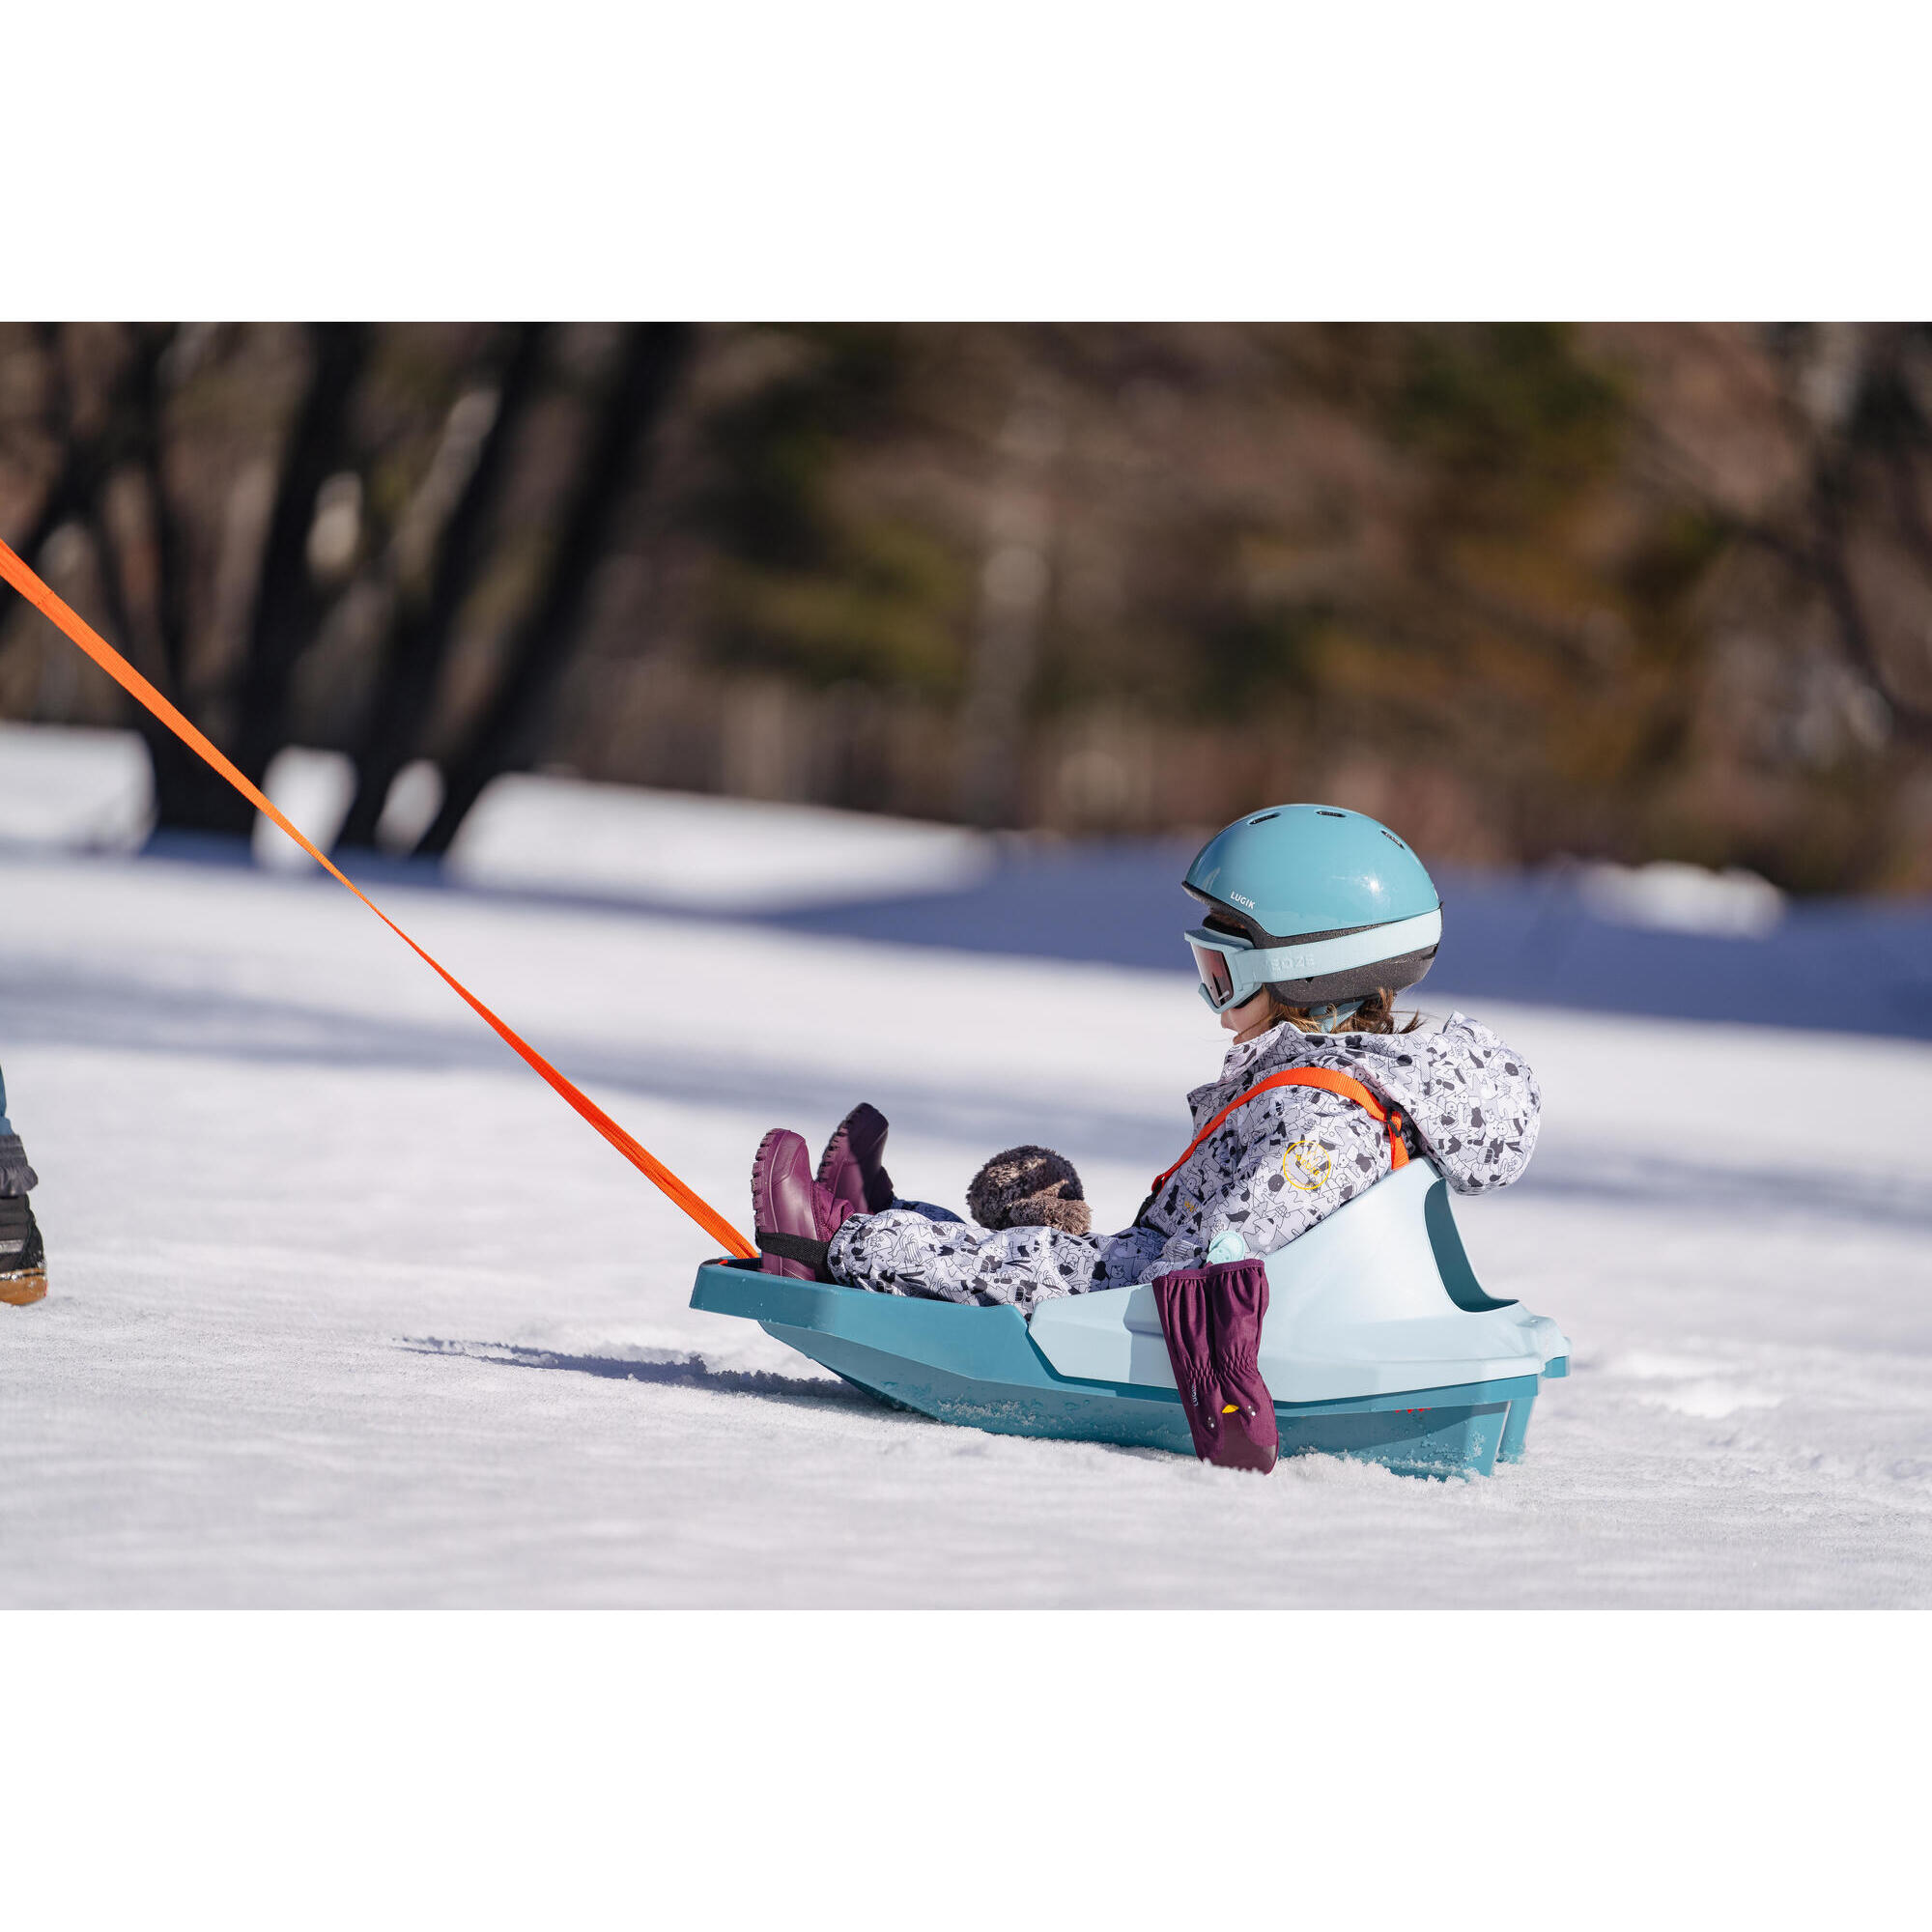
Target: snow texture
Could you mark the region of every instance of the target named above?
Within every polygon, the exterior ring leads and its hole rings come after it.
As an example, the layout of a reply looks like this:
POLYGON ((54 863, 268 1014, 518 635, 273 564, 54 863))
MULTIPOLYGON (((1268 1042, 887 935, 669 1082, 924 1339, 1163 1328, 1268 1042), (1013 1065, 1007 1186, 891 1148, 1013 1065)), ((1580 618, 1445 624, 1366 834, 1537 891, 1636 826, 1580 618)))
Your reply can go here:
POLYGON ((654 903, 662 907, 731 914, 777 911, 893 895, 955 892, 972 886, 992 870, 994 841, 971 830, 831 809, 677 793, 514 772, 491 780, 460 829, 447 861, 451 877, 469 885, 654 903))
POLYGON ((0 849, 44 847, 71 851, 136 851, 145 843, 155 823, 153 771, 145 741, 133 731, 0 722, 0 849))
MULTIPOLYGON (((538 1083, 371 917, 327 881, 167 861, 0 856, 0 1049, 13 1119, 40 1171, 52 1292, 38 1307, 0 1310, 0 1604, 11 1605, 1924 1605, 1932 1603, 1932 1046, 1808 1032, 1584 1015, 1452 996, 1454 957, 1423 992, 1437 1012, 1461 1003, 1529 1057, 1545 1094, 1543 1140, 1520 1185, 1457 1206, 1485 1284, 1558 1320, 1575 1341, 1574 1375, 1539 1403, 1526 1462, 1485 1482, 1432 1484, 1325 1458, 1291 1462, 1264 1480, 1152 1453, 997 1437, 881 1408, 745 1323, 688 1310, 692 1270, 709 1243, 538 1083)), ((989 1151, 1033 1139, 1075 1160, 1100 1225, 1121 1226, 1188 1136, 1182 1095, 1218 1067, 1224 1043, 1182 973, 974 954, 397 887, 387 908, 703 1193, 743 1222, 752 1148, 774 1122, 820 1136, 862 1096, 893 1118, 890 1168, 902 1189, 953 1207, 989 1151)))

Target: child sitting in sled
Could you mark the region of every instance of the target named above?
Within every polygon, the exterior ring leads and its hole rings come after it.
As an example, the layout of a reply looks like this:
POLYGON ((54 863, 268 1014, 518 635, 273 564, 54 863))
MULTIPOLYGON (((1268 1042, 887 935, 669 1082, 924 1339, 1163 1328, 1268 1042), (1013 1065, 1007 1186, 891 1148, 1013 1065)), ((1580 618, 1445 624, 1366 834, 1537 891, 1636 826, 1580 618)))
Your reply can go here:
POLYGON ((1431 1032, 1415 1017, 1398 1030, 1392 997, 1427 973, 1441 938, 1440 901, 1425 869, 1400 838, 1365 815, 1316 806, 1282 806, 1236 822, 1203 847, 1182 883, 1207 909, 1202 926, 1187 932, 1205 1000, 1234 1037, 1217 1078, 1186 1095, 1196 1131, 1184 1153, 1159 1179, 1128 1229, 1095 1236, 1077 1175, 1044 1148, 1017 1148, 988 1163, 967 1193, 972 1223, 896 1196, 881 1162, 887 1122, 867 1105, 842 1122, 814 1171, 799 1135, 776 1128, 760 1144, 753 1169, 753 1218, 767 1270, 895 1293, 1013 1306, 1027 1315, 1047 1298, 1143 1282, 1163 1283, 1163 1327, 1184 1290, 1247 1296, 1256 1334, 1266 1293, 1260 1263, 1414 1155, 1427 1156, 1454 1191, 1470 1195, 1508 1184, 1521 1174, 1535 1147, 1541 1097, 1528 1065, 1485 1026, 1458 1012, 1431 1032))

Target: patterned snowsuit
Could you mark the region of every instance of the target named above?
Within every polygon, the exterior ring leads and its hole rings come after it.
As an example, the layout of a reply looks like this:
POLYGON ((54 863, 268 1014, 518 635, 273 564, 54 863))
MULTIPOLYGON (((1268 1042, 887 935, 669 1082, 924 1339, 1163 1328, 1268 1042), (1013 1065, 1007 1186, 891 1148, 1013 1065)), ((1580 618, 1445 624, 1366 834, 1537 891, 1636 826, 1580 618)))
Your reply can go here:
MULTIPOLYGON (((1255 1257, 1271 1254, 1391 1171, 1387 1130, 1351 1100, 1318 1089, 1283 1086, 1236 1108, 1174 1175, 1131 1228, 1114 1236, 1085 1236, 1032 1226, 993 1232, 956 1221, 938 1222, 905 1206, 848 1219, 831 1241, 829 1266, 838 1280, 863 1288, 964 1302, 1010 1304, 1028 1314, 1043 1299, 1151 1279, 1170 1270, 1202 1266, 1215 1236, 1234 1229, 1255 1257)), ((1519 1178, 1535 1148, 1540 1093, 1528 1065, 1487 1028, 1458 1012, 1435 1033, 1307 1036, 1285 1024, 1229 1050, 1219 1079, 1187 1095, 1196 1131, 1231 1101, 1271 1073, 1291 1067, 1326 1067, 1349 1074, 1405 1115, 1409 1148, 1431 1158, 1456 1192, 1474 1195, 1519 1178)))

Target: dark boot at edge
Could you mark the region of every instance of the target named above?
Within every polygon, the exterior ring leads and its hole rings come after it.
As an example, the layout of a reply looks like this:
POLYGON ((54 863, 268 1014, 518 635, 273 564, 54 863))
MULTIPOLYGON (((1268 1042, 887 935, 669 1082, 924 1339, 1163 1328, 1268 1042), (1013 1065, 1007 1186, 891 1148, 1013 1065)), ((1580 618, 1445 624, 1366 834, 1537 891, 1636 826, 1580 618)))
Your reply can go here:
POLYGON ((43 1240, 26 1195, 0 1197, 0 1303, 16 1306, 27 1306, 45 1297, 47 1290, 43 1240))

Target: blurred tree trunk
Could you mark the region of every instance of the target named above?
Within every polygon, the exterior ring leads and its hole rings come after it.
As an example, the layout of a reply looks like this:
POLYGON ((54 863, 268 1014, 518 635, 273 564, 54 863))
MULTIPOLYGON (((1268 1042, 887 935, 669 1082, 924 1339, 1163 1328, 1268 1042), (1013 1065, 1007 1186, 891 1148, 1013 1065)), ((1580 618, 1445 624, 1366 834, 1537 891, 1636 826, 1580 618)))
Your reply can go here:
MULTIPOLYGON (((99 582, 109 631, 117 646, 154 684, 172 696, 177 686, 180 659, 179 598, 171 583, 174 550, 162 531, 165 508, 158 496, 160 367, 176 332, 172 327, 133 328, 129 353, 101 402, 99 432, 70 444, 72 459, 42 515, 46 534, 68 517, 86 524, 99 562, 99 582), (142 574, 127 554, 130 544, 110 514, 109 495, 115 481, 129 474, 144 493, 152 538, 158 551, 147 575, 156 591, 149 609, 137 614, 132 583, 142 574)), ((64 395, 71 422, 71 398, 64 395)))
MULTIPOLYGON (((272 756, 284 744, 290 681, 296 662, 315 634, 325 607, 308 568, 307 546, 318 496, 327 477, 350 466, 349 404, 368 355, 370 329, 362 324, 322 324, 310 327, 313 366, 307 392, 288 440, 257 586, 247 646, 240 723, 233 758, 245 775, 259 784, 272 756)), ((215 829, 247 832, 254 814, 245 802, 230 792, 227 800, 213 799, 215 829)))
POLYGON ((180 527, 166 490, 162 460, 163 423, 167 385, 162 377, 169 356, 181 338, 180 325, 150 330, 147 344, 137 363, 137 380, 127 458, 145 497, 154 551, 151 622, 165 684, 180 698, 186 648, 186 601, 180 527))
POLYGON ((1932 710, 1900 691, 1880 643, 1879 627, 1852 562, 1854 530, 1868 537, 1890 521, 1904 554, 1925 574, 1920 597, 1932 607, 1932 533, 1926 530, 1918 472, 1919 458, 1932 450, 1932 425, 1918 403, 1902 363, 1911 339, 1908 329, 1882 326, 1827 325, 1816 331, 1835 353, 1832 383, 1817 382, 1815 364, 1801 377, 1799 389, 1818 435, 1807 503, 1810 530, 1798 552, 1801 567, 1822 590, 1833 618, 1843 653, 1856 673, 1885 701, 1890 729, 1914 745, 1932 746, 1932 710), (1861 488, 1870 465, 1884 477, 1883 509, 1861 488))
POLYGON ((343 846, 370 846, 395 776, 420 750, 457 617, 488 561, 487 534, 508 472, 508 455, 537 386, 550 330, 543 324, 518 325, 514 343, 498 383, 495 412, 458 500, 439 540, 430 584, 419 603, 405 607, 386 659, 384 676, 370 708, 366 739, 357 755, 357 790, 338 838, 343 846))
MULTIPOLYGON (((154 331, 136 359, 124 457, 141 491, 149 526, 151 601, 146 625, 160 672, 152 678, 185 712, 183 679, 187 644, 183 547, 175 510, 166 489, 162 459, 166 358, 181 335, 179 326, 154 331)), ((195 826, 223 822, 231 789, 164 725, 141 708, 135 721, 149 747, 155 777, 157 823, 169 826, 195 826)), ((138 629, 128 606, 127 564, 112 544, 102 543, 114 555, 113 576, 130 636, 138 629)))
POLYGON ((460 824, 492 777, 527 762, 541 730, 546 711, 583 623, 597 564, 609 546, 623 504, 624 484, 661 416, 690 353, 691 325, 649 323, 629 329, 612 391, 605 403, 590 450, 574 479, 542 591, 511 640, 500 684, 467 747, 451 764, 441 810, 418 845, 419 853, 446 853, 460 824))
MULTIPOLYGON (((85 525, 95 543, 105 623, 114 644, 163 693, 179 704, 185 641, 185 596, 178 525, 165 488, 161 459, 166 357, 180 336, 179 325, 134 327, 129 355, 101 402, 95 433, 79 431, 58 327, 47 325, 37 332, 52 366, 66 458, 18 549, 32 562, 54 530, 70 521, 85 525), (145 571, 134 568, 127 552, 141 536, 115 529, 107 502, 111 485, 122 475, 130 476, 140 493, 151 551, 145 571), (150 589, 137 613, 134 583, 144 578, 150 589)), ((164 824, 204 823, 210 798, 229 790, 156 719, 129 700, 131 720, 148 745, 155 773, 157 817, 164 824)))
POLYGON ((79 437, 74 424, 71 386, 65 368, 59 326, 47 324, 35 328, 36 342, 54 372, 52 385, 58 401, 59 428, 63 453, 62 465, 40 504, 34 521, 13 545, 18 554, 30 565, 38 567, 39 556, 53 532, 92 501, 100 454, 99 439, 79 437))
POLYGON ((1025 401, 1011 411, 998 440, 1003 462, 986 511, 986 551, 980 573, 979 618, 958 727, 961 754, 956 812, 966 822, 991 828, 1014 823, 1019 819, 1020 774, 1051 578, 1053 525, 1050 469, 1064 434, 1058 416, 1043 400, 1025 401))

